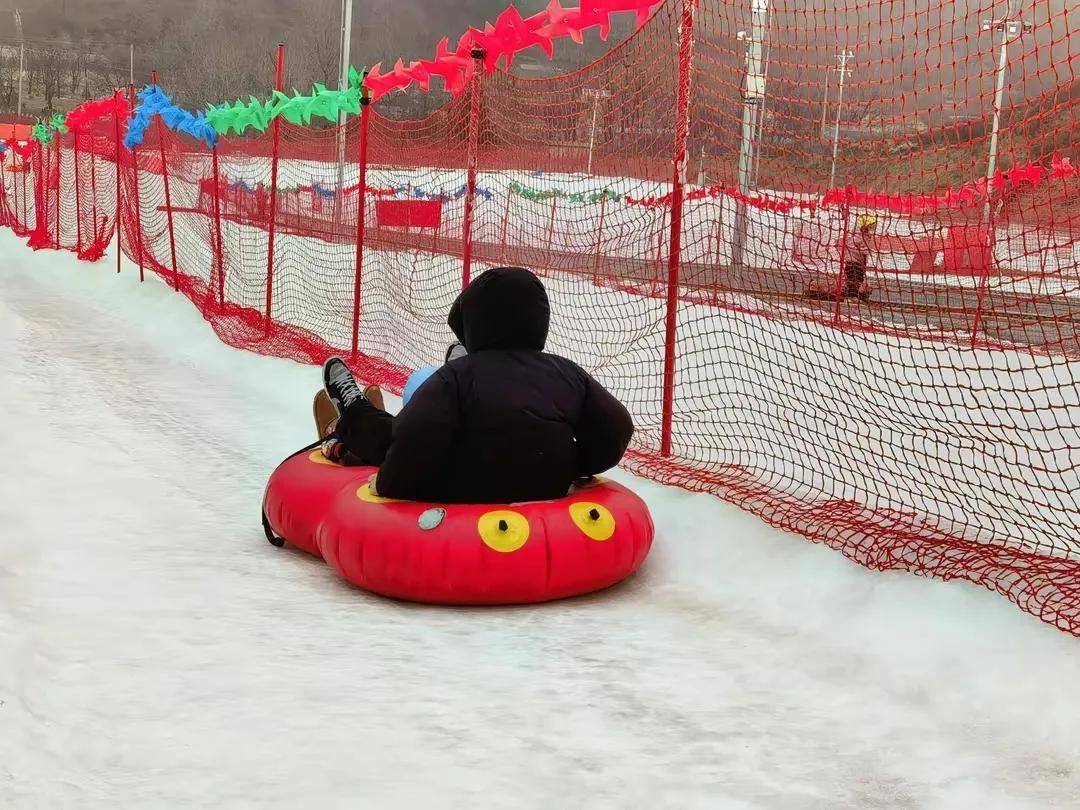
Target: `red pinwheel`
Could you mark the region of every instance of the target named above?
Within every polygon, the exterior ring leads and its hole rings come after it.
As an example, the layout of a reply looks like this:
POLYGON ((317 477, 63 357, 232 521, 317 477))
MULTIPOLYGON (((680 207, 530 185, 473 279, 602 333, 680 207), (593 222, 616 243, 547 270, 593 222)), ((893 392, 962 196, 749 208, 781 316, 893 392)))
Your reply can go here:
POLYGON ((1029 162, 1030 163, 1015 167, 1008 173, 1012 183, 1016 186, 1024 182, 1028 182, 1035 186, 1039 185, 1044 169, 1042 166, 1029 162))
POLYGON ((546 11, 549 20, 548 24, 537 30, 544 35, 552 39, 569 36, 576 44, 583 44, 581 9, 572 8, 568 9, 562 7, 558 0, 551 0, 546 11))
POLYGON ((376 63, 368 72, 364 82, 365 86, 371 91, 371 95, 372 101, 375 101, 396 89, 399 89, 399 78, 394 73, 384 74, 381 71, 381 63, 376 63))
POLYGON ((430 82, 431 74, 424 61, 414 61, 407 67, 406 72, 422 91, 426 92, 430 90, 430 82))

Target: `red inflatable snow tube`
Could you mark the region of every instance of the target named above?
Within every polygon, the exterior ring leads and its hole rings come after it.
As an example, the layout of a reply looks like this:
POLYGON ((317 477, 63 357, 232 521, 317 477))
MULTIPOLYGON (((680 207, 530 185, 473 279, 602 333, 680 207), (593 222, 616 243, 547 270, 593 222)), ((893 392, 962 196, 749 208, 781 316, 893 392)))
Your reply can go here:
POLYGON ((601 478, 560 500, 510 505, 437 505, 389 500, 372 495, 369 483, 375 468, 347 468, 328 462, 316 447, 288 458, 271 476, 264 501, 263 522, 268 539, 277 546, 287 542, 324 559, 345 578, 364 589, 388 597, 417 602, 454 605, 486 605, 536 603, 588 593, 612 586, 637 571, 649 552, 655 530, 648 510, 641 498, 619 484, 601 478))

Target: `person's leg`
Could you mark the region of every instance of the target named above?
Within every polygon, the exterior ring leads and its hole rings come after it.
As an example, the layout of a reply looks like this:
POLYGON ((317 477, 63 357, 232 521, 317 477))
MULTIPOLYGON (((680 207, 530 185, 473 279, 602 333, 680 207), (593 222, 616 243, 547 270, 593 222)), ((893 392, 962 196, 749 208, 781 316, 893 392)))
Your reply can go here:
POLYGON ((864 264, 853 262, 845 264, 845 274, 844 295, 849 296, 857 296, 865 280, 866 274, 866 268, 864 264))
POLYGON ((366 387, 363 392, 364 398, 379 410, 386 411, 382 389, 377 385, 372 384, 366 387))
MULTIPOLYGON (((324 384, 328 397, 340 414, 336 427, 323 446, 324 454, 333 461, 340 461, 351 466, 380 466, 384 460, 392 437, 393 417, 384 410, 372 404, 360 389, 354 377, 341 358, 332 358, 324 365, 324 384)), ((368 389, 372 396, 381 402, 381 391, 375 386, 368 389)))
POLYGON ((394 417, 385 411, 377 408, 365 399, 361 398, 351 403, 342 413, 332 438, 340 442, 342 454, 340 460, 350 466, 380 466, 384 460, 392 439, 394 417))

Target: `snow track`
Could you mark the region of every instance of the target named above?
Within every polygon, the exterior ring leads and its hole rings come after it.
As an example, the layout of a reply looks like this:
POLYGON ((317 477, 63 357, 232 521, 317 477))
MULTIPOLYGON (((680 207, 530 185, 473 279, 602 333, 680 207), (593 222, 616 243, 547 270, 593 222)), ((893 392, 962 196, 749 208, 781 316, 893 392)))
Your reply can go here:
POLYGON ((1066 807, 1080 794, 1080 645, 996 596, 968 586, 865 571, 826 549, 780 533, 724 503, 619 475, 644 494, 654 512, 659 538, 642 575, 604 595, 547 606, 491 610, 442 609, 390 603, 349 587, 317 560, 266 544, 258 522, 261 491, 276 461, 307 441, 316 369, 235 351, 220 344, 190 305, 159 282, 79 263, 71 255, 33 254, 6 230, 0 236, 0 706, 0 807, 338 807, 659 808, 1066 807))

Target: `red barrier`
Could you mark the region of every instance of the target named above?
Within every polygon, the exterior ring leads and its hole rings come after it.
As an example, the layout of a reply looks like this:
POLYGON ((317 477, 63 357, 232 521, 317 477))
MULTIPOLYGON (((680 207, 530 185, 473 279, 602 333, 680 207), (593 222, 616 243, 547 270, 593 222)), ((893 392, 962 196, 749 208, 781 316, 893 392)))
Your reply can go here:
POLYGON ((376 204, 377 222, 380 227, 429 229, 440 227, 442 216, 442 203, 437 200, 378 200, 376 204))
POLYGON ((475 48, 471 54, 476 66, 470 85, 470 113, 468 121, 469 134, 468 139, 466 195, 463 221, 463 252, 462 288, 468 286, 472 274, 473 228, 479 143, 479 135, 483 87, 482 83, 484 51, 475 48))
MULTIPOLYGON (((159 143, 167 219, 172 273, 174 289, 179 289, 179 273, 177 261, 175 230, 169 172, 166 158, 164 133, 162 123, 159 116, 155 119, 156 132, 159 143)), ((156 69, 152 74, 152 81, 153 85, 158 85, 158 75, 156 69)))
MULTIPOLYGON (((269 206, 267 264, 265 299, 265 332, 269 334, 272 323, 275 236, 277 228, 277 201, 281 118, 275 118, 272 125, 273 137, 273 148, 271 160, 271 184, 269 206)), ((279 93, 284 90, 284 72, 285 44, 279 44, 277 50, 276 81, 275 87, 279 93)))
POLYGON ((660 454, 665 457, 671 456, 675 383, 677 313, 679 297, 683 202, 688 157, 687 148, 690 121, 689 116, 694 40, 694 28, 697 0, 682 0, 682 17, 679 36, 679 60, 677 98, 675 112, 674 176, 672 182, 672 195, 669 252, 667 268, 667 299, 666 304, 661 445, 660 454))
POLYGON ((115 225, 116 253, 116 272, 121 274, 122 262, 122 240, 121 233, 122 211, 121 155, 122 143, 119 112, 114 108, 113 115, 114 131, 116 196, 115 201, 116 208, 115 225))
POLYGON ((54 141, 54 145, 57 179, 55 190, 55 242, 54 246, 56 250, 61 250, 61 202, 62 172, 62 160, 59 134, 54 141))
POLYGON ((222 238, 220 192, 221 181, 218 152, 216 144, 212 151, 213 177, 213 202, 215 239, 213 248, 215 260, 215 273, 217 281, 218 295, 218 303, 224 306, 225 296, 224 250, 222 238))
POLYGON ((351 356, 355 363, 358 352, 360 309, 366 227, 369 128, 370 120, 370 99, 369 92, 365 86, 362 93, 359 153, 358 157, 359 169, 358 190, 358 208, 354 270, 352 325, 351 356))
MULTIPOLYGON (((130 151, 131 162, 133 169, 131 178, 134 195, 132 207, 134 211, 135 225, 136 258, 139 268, 139 276, 140 282, 145 282, 144 257, 141 214, 141 199, 139 187, 138 147, 130 151)), ((135 101, 135 92, 134 85, 129 85, 129 102, 132 117, 134 115, 135 101)))

